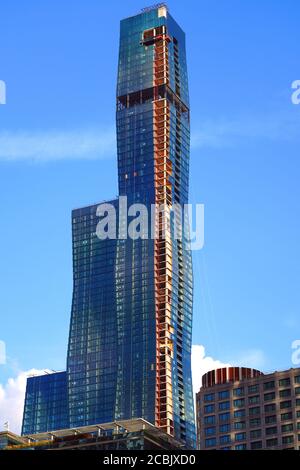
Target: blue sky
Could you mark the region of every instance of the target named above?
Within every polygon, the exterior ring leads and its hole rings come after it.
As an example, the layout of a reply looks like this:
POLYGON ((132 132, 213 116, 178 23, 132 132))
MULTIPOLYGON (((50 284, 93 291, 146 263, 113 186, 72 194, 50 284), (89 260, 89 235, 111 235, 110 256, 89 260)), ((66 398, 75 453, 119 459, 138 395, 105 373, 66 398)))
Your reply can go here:
MULTIPOLYGON (((209 0, 168 2, 172 14, 186 32, 190 91, 192 135, 190 201, 205 204, 205 248, 194 254, 195 301, 194 306, 194 344, 204 345, 208 355, 225 362, 242 363, 269 370, 291 367, 291 342, 300 337, 300 228, 299 185, 300 107, 291 103, 291 83, 300 77, 298 48, 300 37, 299 26, 300 4, 295 0, 209 0)), ((6 343, 9 364, 0 367, 0 383, 29 368, 62 370, 65 364, 72 291, 71 229, 71 209, 114 197, 117 193, 117 170, 114 123, 119 24, 121 18, 137 13, 145 4, 139 1, 57 0, 6 1, 1 4, 0 31, 0 78, 7 84, 7 104, 0 107, 0 206, 1 220, 0 243, 0 339, 6 343)))

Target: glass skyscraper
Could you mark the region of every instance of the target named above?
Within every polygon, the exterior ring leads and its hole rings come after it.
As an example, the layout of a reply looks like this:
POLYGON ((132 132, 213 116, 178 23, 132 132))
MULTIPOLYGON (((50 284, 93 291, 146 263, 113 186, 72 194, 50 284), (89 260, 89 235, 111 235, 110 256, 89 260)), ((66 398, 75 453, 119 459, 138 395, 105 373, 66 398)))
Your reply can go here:
MULTIPOLYGON (((66 414, 69 428, 121 419, 144 418, 184 442, 192 448, 196 445, 191 370, 192 313, 193 287, 191 254, 187 240, 173 236, 177 214, 171 216, 169 211, 175 204, 182 208, 188 201, 189 167, 189 106, 185 41, 185 35, 163 4, 121 21, 116 114, 118 161, 119 198, 108 202, 117 211, 116 228, 119 235, 123 233, 125 221, 119 217, 125 195, 128 208, 132 203, 145 205, 150 215, 153 204, 161 208, 155 219, 156 238, 142 236, 135 239, 122 237, 101 239, 97 236, 97 205, 74 210, 72 216, 74 286, 66 374, 66 414)), ((28 380, 22 433, 31 433, 51 429, 52 421, 45 418, 39 426, 32 416, 35 407, 29 407, 29 396, 39 392, 39 386, 31 386, 39 377, 28 380)), ((153 225, 148 221, 148 235, 153 225)), ((187 221, 183 218, 184 229, 187 221)))

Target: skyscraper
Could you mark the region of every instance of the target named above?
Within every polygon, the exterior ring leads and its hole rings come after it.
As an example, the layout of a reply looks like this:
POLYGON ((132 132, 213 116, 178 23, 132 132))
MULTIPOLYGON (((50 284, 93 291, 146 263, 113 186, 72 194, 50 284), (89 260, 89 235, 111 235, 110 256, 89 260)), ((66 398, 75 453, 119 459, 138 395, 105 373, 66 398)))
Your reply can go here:
MULTIPOLYGON (((121 217, 125 196, 127 206, 142 204, 151 212, 153 205, 161 208, 154 221, 157 236, 151 238, 152 223, 148 221, 148 235, 133 239, 123 236, 101 239, 97 236, 98 205, 74 210, 72 214, 74 286, 67 363, 67 403, 69 426, 74 427, 123 419, 144 418, 191 447, 195 447, 195 433, 191 370, 192 307, 193 293, 192 264, 190 251, 185 239, 174 236, 174 226, 177 216, 171 218, 169 210, 175 205, 181 207, 188 202, 189 156, 189 108, 185 40, 185 35, 165 6, 161 5, 121 21, 118 75, 116 124, 117 130, 119 198, 108 203, 115 209, 117 234, 122 234, 125 222, 121 217)), ((31 416, 25 403, 23 434, 31 416)), ((29 433, 44 430, 34 425, 29 433)))

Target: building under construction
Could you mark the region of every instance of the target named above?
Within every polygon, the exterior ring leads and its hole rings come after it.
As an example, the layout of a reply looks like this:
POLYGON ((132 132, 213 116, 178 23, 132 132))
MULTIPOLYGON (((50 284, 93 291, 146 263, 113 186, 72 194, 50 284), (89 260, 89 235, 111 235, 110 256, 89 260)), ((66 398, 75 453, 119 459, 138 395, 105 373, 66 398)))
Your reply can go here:
MULTIPOLYGON (((66 371, 28 379, 23 420, 22 435, 41 435, 57 429, 79 429, 90 432, 90 426, 142 418, 191 449, 195 448, 196 441, 191 366, 193 295, 192 259, 188 240, 174 235, 174 219, 169 215, 173 206, 180 208, 181 216, 188 201, 189 181, 190 114, 185 41, 185 34, 170 14, 165 4, 159 4, 121 21, 116 104, 116 116, 119 198, 106 202, 117 215, 117 233, 123 232, 123 222, 119 220, 123 198, 127 200, 128 209, 134 204, 143 204, 150 215, 152 206, 163 208, 155 218, 156 237, 136 238, 126 236, 99 238, 96 233, 99 220, 98 204, 75 209, 72 213, 73 261, 73 294, 66 371)), ((129 438, 113 439, 114 445, 147 445, 139 443, 147 429, 135 440, 129 438)), ((187 217, 182 217, 182 234, 187 234, 188 222, 187 217)), ((94 437, 101 446, 102 434, 94 437)))

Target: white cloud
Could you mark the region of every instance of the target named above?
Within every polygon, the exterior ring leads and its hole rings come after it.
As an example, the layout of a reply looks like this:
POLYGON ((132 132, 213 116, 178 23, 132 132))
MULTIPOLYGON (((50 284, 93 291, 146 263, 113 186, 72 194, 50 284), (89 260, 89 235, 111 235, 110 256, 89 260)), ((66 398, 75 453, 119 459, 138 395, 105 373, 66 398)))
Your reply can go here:
POLYGON ((226 363, 205 355, 205 347, 202 345, 192 345, 192 368, 193 384, 194 394, 198 392, 201 386, 201 382, 202 376, 207 372, 219 368, 232 366, 237 367, 244 367, 255 368, 263 371, 265 365, 267 361, 265 354, 261 349, 251 349, 242 351, 235 357, 230 358, 226 363))
MULTIPOLYGON (((52 371, 44 370, 30 369, 32 370, 19 372, 15 378, 9 378, 4 385, 0 384, 0 432, 5 422, 9 421, 9 429, 13 432, 19 434, 21 430, 24 402, 27 377, 33 375, 40 375, 52 371)), ((256 368, 261 369, 266 361, 265 354, 260 349, 254 349, 245 351, 239 355, 237 359, 230 360, 230 363, 225 363, 219 360, 206 355, 204 345, 192 345, 192 371, 194 395, 198 392, 201 386, 202 375, 211 370, 224 367, 229 367, 230 365, 256 368)))
MULTIPOLYGON (((20 434, 21 430, 25 393, 27 377, 33 375, 43 375, 50 370, 44 370, 30 369, 32 370, 19 372, 15 378, 9 378, 4 385, 0 384, 0 431, 2 430, 5 422, 9 421, 9 429, 13 432, 20 434)), ((192 364, 193 382, 194 394, 200 390, 202 375, 210 370, 221 367, 225 367, 230 365, 205 355, 205 348, 201 345, 193 345, 192 350, 192 364)))
POLYGON ((6 161, 10 162, 19 161, 44 162, 61 160, 84 159, 101 159, 113 156, 116 152, 116 141, 115 132, 112 128, 104 129, 77 129, 65 131, 61 130, 33 131, 0 131, 0 161, 6 161))
POLYGON ((256 139, 266 139, 272 141, 299 141, 300 135, 299 136, 300 115, 293 113, 282 113, 278 112, 277 114, 259 116, 239 117, 232 119, 227 118, 225 119, 205 120, 199 125, 194 124, 191 136, 191 144, 192 148, 204 147, 205 148, 215 148, 232 147, 238 143, 256 139))
MULTIPOLYGON (((41 375, 50 371, 31 369, 32 370, 19 372, 15 378, 9 378, 5 384, 0 386, 0 431, 2 430, 5 422, 9 421, 9 429, 13 432, 20 434, 21 430, 25 393, 27 377, 33 375, 41 375)), ((218 360, 216 360, 209 356, 205 356, 205 348, 201 345, 193 345, 192 350, 192 366, 193 380, 194 394, 200 390, 202 375, 208 371, 216 368, 229 366, 218 360)))
POLYGON ((3 426, 5 422, 9 421, 9 430, 18 434, 20 434, 21 430, 23 411, 27 376, 35 375, 41 375, 51 371, 45 370, 30 369, 32 370, 19 372, 16 378, 9 378, 4 385, 0 384, 0 431, 3 430, 3 426))
MULTIPOLYGON (((82 129, 60 130, 35 130, 0 131, 0 161, 15 162, 15 161, 46 162, 64 160, 89 159, 102 159, 116 155, 116 135, 115 128, 111 126, 103 129, 97 127, 82 129)), ((194 124, 191 136, 191 148, 203 147, 208 148, 217 148, 230 147, 241 141, 244 142, 248 139, 262 138, 277 141, 299 141, 300 136, 298 131, 300 122, 299 114, 278 112, 277 114, 257 116, 203 120, 200 125, 194 124)))
POLYGON ((222 361, 214 359, 211 357, 205 355, 205 347, 202 345, 192 345, 192 368, 193 386, 194 396, 198 392, 201 386, 202 380, 202 376, 207 372, 214 369, 231 366, 230 364, 221 362, 222 361))
POLYGON ((235 366, 246 367, 262 370, 264 368, 267 361, 264 351, 263 351, 259 349, 250 349, 248 350, 243 351, 236 357, 229 361, 235 366))

